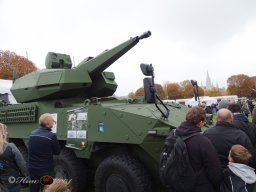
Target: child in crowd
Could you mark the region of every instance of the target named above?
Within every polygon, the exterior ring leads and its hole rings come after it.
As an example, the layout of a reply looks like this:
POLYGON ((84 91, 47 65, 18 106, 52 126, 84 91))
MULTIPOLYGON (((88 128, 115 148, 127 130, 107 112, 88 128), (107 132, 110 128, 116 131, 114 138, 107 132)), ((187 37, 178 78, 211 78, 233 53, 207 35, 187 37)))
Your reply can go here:
POLYGON ((229 161, 228 167, 224 172, 224 179, 222 183, 220 188, 220 192, 255 192, 256 190, 256 175, 253 168, 249 166, 248 165, 249 161, 251 160, 252 156, 248 150, 244 147, 240 145, 233 145, 229 153, 228 159, 229 161))
POLYGON ((68 182, 62 179, 54 179, 53 183, 50 185, 45 185, 44 190, 44 192, 71 192, 71 181, 68 182))

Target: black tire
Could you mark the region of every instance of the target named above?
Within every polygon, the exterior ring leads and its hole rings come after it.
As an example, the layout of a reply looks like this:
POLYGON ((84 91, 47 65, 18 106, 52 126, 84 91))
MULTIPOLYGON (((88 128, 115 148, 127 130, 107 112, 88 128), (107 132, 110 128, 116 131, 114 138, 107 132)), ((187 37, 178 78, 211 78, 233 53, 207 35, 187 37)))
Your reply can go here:
POLYGON ((66 180, 72 180, 71 182, 72 188, 72 192, 86 192, 86 190, 88 186, 88 170, 87 168, 81 160, 77 158, 74 152, 68 149, 63 149, 60 154, 59 156, 55 156, 54 159, 54 169, 56 178, 62 178, 66 180))
POLYGON ((95 178, 95 191, 98 192, 152 192, 150 179, 145 169, 137 160, 132 157, 128 155, 114 155, 105 159, 99 166, 96 171, 95 178))

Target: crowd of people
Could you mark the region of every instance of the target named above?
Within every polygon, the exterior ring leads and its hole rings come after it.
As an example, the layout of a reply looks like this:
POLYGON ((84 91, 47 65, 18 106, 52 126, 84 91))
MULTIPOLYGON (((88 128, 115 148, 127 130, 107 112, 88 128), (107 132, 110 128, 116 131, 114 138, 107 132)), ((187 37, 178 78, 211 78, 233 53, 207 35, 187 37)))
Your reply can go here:
POLYGON ((71 181, 67 181, 62 179, 55 179, 53 155, 57 155, 60 154, 60 146, 56 134, 51 132, 52 126, 53 128, 55 122, 51 114, 47 113, 41 115, 39 119, 39 128, 31 132, 29 139, 28 146, 28 160, 27 165, 21 153, 17 147, 12 143, 7 143, 7 126, 1 123, 0 124, 0 192, 20 192, 22 180, 24 181, 26 180, 20 178, 29 178, 29 192, 37 192, 41 191, 48 192, 71 192, 71 181))
MULTIPOLYGON (((198 172, 196 188, 192 192, 222 192, 237 191, 256 192, 256 173, 255 175, 256 161, 256 100, 252 101, 253 108, 246 102, 239 102, 233 103, 225 101, 220 101, 216 107, 216 111, 217 117, 216 124, 202 133, 194 136, 185 141, 190 161, 195 172, 198 172), (252 123, 248 119, 248 114, 252 114, 252 123)), ((7 126, 1 123, 0 124, 0 191, 15 192, 19 192, 21 187, 19 182, 10 182, 10 177, 16 178, 21 177, 29 177, 30 182, 29 187, 30 192, 38 192, 42 190, 45 192, 70 192, 70 182, 59 179, 55 179, 53 156, 60 154, 60 146, 56 134, 52 133, 51 130, 55 122, 51 114, 47 113, 40 116, 39 121, 39 128, 31 132, 28 144, 28 160, 27 165, 22 155, 17 147, 12 143, 7 143, 7 126), (46 175, 52 178, 50 185, 42 185, 41 178, 46 175)), ((206 114, 209 112, 204 102, 198 106, 193 107, 186 113, 186 120, 177 127, 176 132, 177 136, 184 136, 198 132, 200 132, 206 121, 206 114)))
MULTIPOLYGON (((253 118, 256 124, 256 109, 254 110, 256 103, 256 99, 238 99, 235 103, 237 103, 240 107, 241 108, 241 112, 246 115, 247 119, 248 118, 250 114, 255 118, 253 118)), ((209 106, 206 101, 202 101, 199 105, 204 108, 207 114, 216 114, 219 109, 227 107, 230 103, 234 103, 232 102, 228 100, 222 99, 224 100, 217 100, 217 103, 211 103, 209 106)))
MULTIPOLYGON (((194 136, 186 142, 188 152, 193 169, 199 173, 196 187, 193 192, 215 191, 226 192, 243 192, 256 192, 256 176, 255 172, 256 164, 256 124, 256 100, 251 100, 251 108, 250 106, 250 102, 246 101, 230 102, 226 100, 222 100, 216 106, 217 121, 215 125, 203 132, 201 136, 194 136), (252 123, 247 119, 250 113, 252 116, 252 123), (207 151, 205 148, 207 145, 207 151)), ((193 107, 188 111, 186 121, 181 124, 177 129, 177 133, 183 136, 190 134, 192 129, 195 131, 201 131, 201 122, 205 121, 206 117, 206 113, 209 113, 209 108, 207 109, 206 103, 202 103, 198 106, 193 107), (190 113, 195 114, 194 123, 188 123, 192 121, 188 118, 190 113), (204 117, 202 117, 202 112, 199 112, 201 107, 204 111, 204 117), (184 128, 184 124, 188 125, 184 128), (184 130, 181 132, 178 130, 184 130)))

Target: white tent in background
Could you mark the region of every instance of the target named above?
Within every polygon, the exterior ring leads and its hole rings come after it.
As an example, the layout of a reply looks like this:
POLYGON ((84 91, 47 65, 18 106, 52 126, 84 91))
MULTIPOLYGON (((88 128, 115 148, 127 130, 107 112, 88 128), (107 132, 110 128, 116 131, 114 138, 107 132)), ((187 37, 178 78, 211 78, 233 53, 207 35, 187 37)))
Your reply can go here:
POLYGON ((3 95, 7 94, 8 96, 9 102, 12 104, 16 104, 17 102, 12 94, 10 90, 12 85, 12 80, 0 80, 0 94, 3 95))
MULTIPOLYGON (((201 96, 200 98, 199 96, 200 102, 205 101, 208 107, 209 106, 213 104, 217 104, 217 99, 209 97, 210 96, 201 96)), ((199 104, 199 101, 195 101, 195 98, 194 97, 190 99, 185 102, 185 105, 196 106, 199 104)))

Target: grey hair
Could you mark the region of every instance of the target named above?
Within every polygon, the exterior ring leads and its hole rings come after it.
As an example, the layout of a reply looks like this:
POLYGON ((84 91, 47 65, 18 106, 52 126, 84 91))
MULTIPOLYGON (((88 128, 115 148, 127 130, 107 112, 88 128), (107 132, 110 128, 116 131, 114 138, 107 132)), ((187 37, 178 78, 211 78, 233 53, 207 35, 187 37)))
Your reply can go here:
POLYGON ((41 126, 45 126, 47 123, 49 119, 53 119, 52 115, 49 113, 45 113, 41 115, 39 119, 39 125, 41 126))

